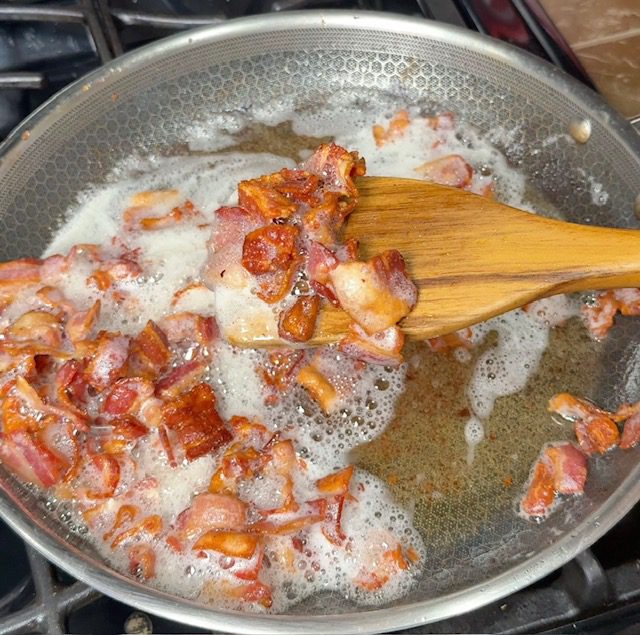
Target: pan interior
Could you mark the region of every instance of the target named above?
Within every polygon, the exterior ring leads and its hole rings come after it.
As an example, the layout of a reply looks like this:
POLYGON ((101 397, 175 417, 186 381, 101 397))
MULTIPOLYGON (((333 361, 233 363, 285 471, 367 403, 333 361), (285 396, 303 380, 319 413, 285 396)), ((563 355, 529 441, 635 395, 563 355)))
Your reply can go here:
MULTIPOLYGON (((381 98, 399 106, 414 105, 428 112, 453 111, 481 133, 490 133, 511 164, 527 175, 531 197, 541 213, 564 209, 570 221, 625 227, 637 226, 632 210, 640 187, 640 163, 609 116, 573 93, 573 83, 562 90, 532 64, 510 59, 440 31, 419 35, 407 28, 383 28, 383 20, 351 26, 338 22, 289 28, 283 19, 268 29, 236 29, 218 37, 212 29, 152 49, 110 68, 76 88, 31 122, 28 133, 12 139, 0 165, 0 253, 2 260, 39 255, 64 213, 89 184, 102 184, 115 166, 131 155, 182 155, 186 132, 215 118, 246 122, 256 107, 317 108, 337 94, 358 95, 354 109, 381 98), (567 133, 572 121, 590 119, 593 131, 587 144, 576 144, 567 133)), ((534 561, 540 553, 597 515, 610 494, 634 480, 638 451, 611 453, 594 461, 585 496, 568 501, 542 526, 524 522, 514 512, 531 464, 544 442, 570 437, 570 429, 554 423, 545 411, 546 400, 556 391, 573 391, 609 408, 640 397, 639 329, 633 319, 620 319, 606 342, 594 344, 576 319, 555 331, 537 374, 520 394, 499 400, 486 428, 487 437, 470 468, 465 462, 466 448, 460 431, 466 408, 460 389, 470 366, 424 353, 424 345, 414 344, 406 355, 420 358, 393 423, 380 438, 353 451, 357 463, 385 479, 400 502, 415 508, 416 522, 429 548, 422 579, 409 596, 396 600, 396 604, 423 602, 486 581, 526 561, 534 561)), ((236 136, 237 148, 292 155, 313 145, 317 139, 294 136, 286 124, 257 131, 249 126, 236 136)), ((12 489, 53 533, 83 549, 82 539, 47 511, 36 494, 20 487, 3 473, 2 486, 12 489)), ((306 615, 365 610, 328 595, 307 600, 292 611, 306 615)))

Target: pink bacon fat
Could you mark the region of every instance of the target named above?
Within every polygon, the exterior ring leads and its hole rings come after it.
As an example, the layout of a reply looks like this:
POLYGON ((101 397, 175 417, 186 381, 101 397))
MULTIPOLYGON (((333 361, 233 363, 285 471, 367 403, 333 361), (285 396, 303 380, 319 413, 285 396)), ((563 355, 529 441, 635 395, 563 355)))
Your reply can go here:
POLYGON ((522 513, 527 516, 544 518, 549 514, 558 494, 575 495, 583 493, 587 475, 587 462, 586 455, 571 443, 564 443, 556 445, 551 445, 544 448, 533 469, 526 494, 522 500, 520 506, 522 513))
POLYGON ((577 398, 568 393, 560 393, 552 398, 549 403, 548 408, 551 412, 555 412, 574 422, 574 428, 580 447, 588 454, 601 454, 616 446, 619 440, 619 431, 613 419, 613 414, 603 410, 586 400, 577 398))
POLYGON ((417 288, 408 278, 404 261, 400 253, 395 250, 389 250, 367 262, 356 261, 338 264, 329 274, 338 299, 344 310, 370 335, 393 326, 410 312, 417 300, 417 288))

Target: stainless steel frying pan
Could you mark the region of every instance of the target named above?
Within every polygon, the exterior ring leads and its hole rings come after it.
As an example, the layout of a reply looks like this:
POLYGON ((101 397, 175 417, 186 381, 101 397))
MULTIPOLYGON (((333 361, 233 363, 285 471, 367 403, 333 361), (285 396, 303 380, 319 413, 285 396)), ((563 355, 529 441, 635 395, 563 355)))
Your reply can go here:
MULTIPOLYGON (((321 105, 328 95, 353 88, 370 95, 394 96, 398 105, 418 104, 431 111, 452 110, 484 133, 497 127, 509 133, 496 141, 510 161, 526 174, 532 190, 542 194, 540 207, 566 209, 570 220, 617 226, 637 226, 634 210, 640 190, 640 141, 630 126, 591 92, 552 67, 520 51, 469 32, 410 18, 340 12, 302 12, 241 20, 172 37, 118 59, 66 89, 32 115, 2 146, 0 163, 0 256, 4 259, 39 254, 63 212, 89 183, 100 183, 115 164, 132 153, 161 152, 170 154, 183 146, 185 129, 214 112, 248 111, 251 107, 287 97, 302 105, 321 105), (575 143, 567 133, 572 122, 590 121, 592 135, 586 144, 575 143), (593 198, 594 183, 609 193, 606 201, 593 198)), ((360 633, 391 630, 441 619, 478 607, 532 583, 578 554, 618 521, 640 497, 640 450, 610 453, 595 463, 585 496, 568 502, 544 524, 536 526, 519 519, 513 511, 529 466, 544 441, 554 436, 543 408, 548 391, 560 387, 562 373, 580 378, 573 387, 607 407, 640 397, 640 323, 622 319, 607 342, 590 349, 582 334, 557 349, 553 363, 528 399, 538 407, 503 413, 503 423, 497 422, 495 451, 487 441, 485 458, 463 488, 434 504, 421 501, 428 555, 423 578, 409 595, 379 609, 354 606, 333 596, 311 598, 287 615, 258 616, 217 610, 157 591, 111 571, 87 545, 44 507, 38 494, 21 486, 0 468, 0 514, 20 535, 61 568, 107 594, 142 609, 201 627, 238 632, 283 633, 311 632, 360 633), (490 484, 507 452, 518 459, 513 488, 497 495, 490 484)), ((448 451, 441 445, 429 449, 433 458, 448 451)))

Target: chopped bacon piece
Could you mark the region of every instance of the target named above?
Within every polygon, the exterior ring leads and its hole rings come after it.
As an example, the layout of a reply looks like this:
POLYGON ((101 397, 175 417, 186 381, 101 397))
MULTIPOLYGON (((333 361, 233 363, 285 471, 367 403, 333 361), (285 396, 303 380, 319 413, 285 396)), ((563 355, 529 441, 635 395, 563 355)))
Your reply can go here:
POLYGON ((620 438, 619 431, 615 423, 606 417, 594 417, 587 419, 578 419, 575 423, 575 431, 580 447, 589 454, 599 453, 603 453, 617 445, 620 438))
POLYGON ((159 380, 156 384, 156 394, 163 399, 171 399, 175 398, 182 393, 190 389, 200 380, 206 369, 206 364, 199 360, 193 360, 176 367, 167 375, 159 380))
POLYGON ((104 291, 110 288, 113 283, 139 276, 142 272, 142 267, 134 260, 130 257, 121 257, 123 258, 111 259, 102 261, 99 266, 87 280, 88 284, 94 284, 99 290, 104 291))
POLYGON ((617 445, 620 435, 611 413, 601 410, 589 402, 575 397, 567 393, 560 393, 552 398, 549 403, 548 409, 559 414, 563 417, 574 421, 576 435, 580 446, 587 454, 603 453, 617 445))
POLYGON ((359 241, 354 238, 348 238, 343 245, 338 245, 336 248, 336 256, 340 262, 345 262, 359 259, 358 258, 359 252, 359 241))
POLYGON ((108 273, 100 270, 96 270, 92 275, 88 277, 86 281, 87 285, 92 285, 96 287, 99 291, 105 291, 109 289, 112 284, 112 280, 108 273))
POLYGON ((387 128, 381 125, 377 124, 373 126, 373 135, 377 146, 380 147, 388 142, 404 135, 411 122, 408 110, 400 110, 390 120, 387 128))
POLYGON ((640 401, 633 403, 626 403, 621 405, 616 411, 617 412, 611 414, 611 418, 617 422, 621 422, 631 417, 640 412, 640 401))
POLYGON ((150 397, 143 401, 136 416, 146 425, 153 428, 158 428, 162 423, 162 411, 163 401, 155 397, 150 397))
POLYGON ((142 424, 139 420, 130 415, 123 415, 112 419, 109 423, 112 428, 112 432, 108 439, 102 441, 102 449, 109 454, 113 454, 121 452, 127 449, 130 445, 149 432, 148 428, 142 424))
POLYGON ((314 365, 310 364, 301 369, 298 373, 297 378, 297 382, 305 388, 326 414, 332 413, 338 405, 338 396, 336 390, 326 377, 314 365))
POLYGON ((27 284, 34 284, 41 281, 41 266, 43 261, 36 259, 26 258, 0 263, 0 288, 13 285, 23 286, 27 284))
POLYGON ((164 425, 158 425, 158 433, 161 444, 164 451, 167 457, 167 461, 171 468, 175 469, 177 467, 177 463, 169 437, 167 429, 164 425))
POLYGON ((568 393, 560 393, 553 396, 549 401, 548 408, 549 412, 554 412, 571 421, 587 418, 591 416, 604 416, 613 419, 615 415, 612 413, 599 408, 589 401, 575 397, 568 393))
POLYGON ((108 387, 117 379, 123 375, 129 353, 129 341, 126 337, 112 333, 102 332, 97 336, 95 350, 85 369, 85 377, 88 383, 98 390, 103 390, 108 387))
POLYGON ((272 607, 272 596, 270 587, 257 580, 246 583, 234 584, 224 579, 220 580, 210 580, 205 583, 204 592, 210 599, 218 598, 222 596, 231 599, 246 602, 252 605, 259 604, 266 608, 272 607))
POLYGON ((288 269, 294 257, 294 252, 299 234, 299 229, 293 226, 272 224, 255 230, 246 235, 243 245, 242 262, 245 269, 255 275, 268 273, 288 269))
POLYGON ((56 348, 33 341, 22 343, 5 340, 0 342, 0 364, 7 364, 1 369, 5 371, 9 368, 14 368, 24 361, 24 357, 45 356, 49 356, 57 360, 65 360, 70 358, 71 354, 66 352, 60 348, 56 348), (9 357, 13 358, 13 363, 8 363, 9 357))
POLYGON ((281 392, 283 392, 291 383, 295 375, 296 370, 305 357, 304 351, 289 349, 283 349, 274 351, 268 353, 267 361, 261 369, 261 374, 264 381, 267 385, 281 392))
POLYGON ((261 534, 274 535, 283 535, 296 533, 305 528, 324 520, 326 513, 327 502, 323 499, 312 501, 308 501, 300 506, 300 511, 296 516, 292 518, 290 513, 281 514, 285 518, 279 518, 280 514, 271 514, 269 520, 264 520, 254 523, 249 526, 250 531, 261 534))
POLYGON ((338 260, 333 252, 322 244, 316 241, 311 241, 309 245, 306 266, 306 271, 308 276, 311 281, 317 282, 325 286, 330 283, 329 276, 329 272, 337 266, 338 260))
POLYGON ((276 175, 270 175, 251 180, 242 181, 238 186, 238 198, 240 206, 252 213, 257 213, 265 219, 270 220, 278 218, 287 218, 293 214, 297 208, 296 204, 285 195, 272 186, 271 182, 276 175))
POLYGON ((469 328, 465 328, 455 332, 433 338, 427 340, 427 343, 431 351, 436 352, 447 352, 459 348, 470 349, 473 347, 472 334, 472 330, 469 328))
MULTIPOLYGON (((210 491, 228 491, 231 486, 235 489, 235 480, 240 478, 245 479, 254 477, 272 458, 266 453, 258 451, 255 447, 241 447, 235 443, 223 456, 221 466, 213 476, 210 487, 210 491), (222 490, 216 490, 218 485, 223 485, 222 490), (224 477, 223 481, 219 482, 220 477, 224 477)), ((232 421, 236 422, 241 417, 234 417, 232 421)))
POLYGON ((526 493, 520 505, 522 512, 528 516, 537 517, 543 517, 547 515, 555 499, 554 477, 551 464, 543 458, 538 460, 534 468, 533 475, 526 493))
POLYGON ((87 398, 87 383, 84 377, 84 367, 83 363, 77 360, 68 360, 61 366, 56 374, 55 383, 56 395, 58 399, 65 407, 70 408, 79 415, 84 415, 84 408, 87 398))
POLYGON ((111 543, 111 548, 114 549, 130 539, 138 537, 147 538, 159 535, 163 527, 163 522, 161 516, 157 515, 152 515, 145 518, 139 523, 115 536, 111 543))
POLYGON ((178 515, 175 525, 175 532, 181 540, 191 540, 211 530, 227 530, 239 532, 245 528, 247 519, 247 505, 234 496, 210 493, 203 493, 194 497, 190 506, 178 515))
POLYGON ((68 469, 68 464, 62 459, 50 450, 32 434, 26 431, 17 431, 9 435, 5 434, 0 435, 0 461, 24 481, 32 482, 43 488, 48 488, 60 482, 68 469))
POLYGON ((171 360, 171 352, 168 345, 167 337, 160 327, 151 320, 149 320, 144 328, 136 337, 132 339, 130 347, 130 362, 135 370, 144 376, 154 379, 167 368, 171 360))
POLYGON ((304 342, 309 340, 314 333, 316 320, 320 309, 320 298, 315 295, 299 297, 292 306, 281 314, 278 327, 278 332, 280 337, 288 341, 297 342, 304 342))
POLYGON ((263 274, 257 277, 259 290, 255 294, 265 302, 271 304, 278 302, 285 297, 292 287, 294 277, 300 267, 301 258, 295 258, 287 270, 280 270, 270 273, 263 274))
POLYGON ((373 545, 373 560, 369 568, 362 568, 354 581, 357 586, 367 591, 374 591, 379 589, 386 585, 392 577, 396 575, 403 570, 407 570, 410 566, 399 543, 394 549, 386 549, 380 553, 381 545, 373 545))
POLYGON ((61 255, 53 255, 43 259, 40 272, 43 283, 49 285, 58 283, 64 276, 68 270, 69 266, 69 260, 61 255))
POLYGON ((211 550, 220 552, 229 557, 235 557, 249 559, 254 555, 260 539, 256 534, 215 530, 211 530, 203 534, 195 543, 192 548, 194 550, 211 550))
POLYGON ((150 397, 154 394, 154 386, 150 381, 137 377, 130 378, 122 378, 115 381, 105 399, 101 408, 101 412, 106 415, 116 416, 136 413, 143 401, 150 397))
POLYGON ((102 255, 102 249, 100 245, 89 243, 80 243, 73 246, 69 252, 67 259, 70 263, 74 263, 79 260, 83 260, 93 264, 99 263, 103 260, 102 255))
POLYGON ((460 155, 454 154, 424 163, 415 169, 424 179, 442 185, 459 188, 464 188, 470 185, 473 175, 473 169, 460 155))
POLYGON ((615 316, 618 310, 618 304, 613 295, 613 291, 607 291, 596 296, 592 304, 582 306, 582 315, 590 334, 594 339, 599 340, 603 339, 613 325, 615 316))
POLYGON ((251 277, 241 264, 244 239, 247 234, 264 224, 262 217, 256 213, 252 213, 241 207, 222 207, 216 211, 216 222, 209 245, 211 252, 204 275, 206 283, 213 289, 220 284, 233 288, 243 287, 251 277))
POLYGON ((138 207, 144 206, 151 207, 174 202, 176 202, 180 195, 179 189, 164 189, 162 190, 150 190, 138 192, 132 195, 130 200, 132 205, 138 207))
POLYGON ((96 477, 98 488, 87 492, 87 497, 93 499, 112 498, 120 481, 121 472, 119 463, 116 457, 106 454, 98 454, 88 458, 87 462, 88 470, 97 472, 96 477))
POLYGON ((548 514, 555 499, 557 493, 571 495, 580 494, 584 491, 584 487, 587 475, 587 460, 585 454, 570 443, 563 443, 558 445, 548 447, 544 449, 534 468, 527 492, 520 505, 522 512, 528 516, 537 517, 544 517, 548 514))
POLYGON ((393 326, 410 312, 417 300, 417 289, 407 275, 404 260, 397 250, 389 250, 365 262, 354 261, 340 264, 330 272, 330 277, 341 305, 346 312, 370 335, 393 326))
POLYGON ((347 334, 339 343, 339 349, 348 356, 370 364, 378 364, 396 366, 402 363, 403 357, 401 353, 404 343, 404 334, 397 326, 393 326, 369 336, 357 323, 352 323, 347 334))
POLYGON ((269 432, 265 426, 255 421, 251 421, 245 417, 237 416, 232 416, 229 423, 233 430, 236 437, 241 440, 254 442, 259 444, 265 436, 269 435, 269 432))
POLYGON ((344 496, 348 492, 354 469, 354 465, 349 465, 349 466, 339 471, 321 478, 316 481, 316 485, 319 491, 324 494, 344 496))
POLYGON ((8 394, 2 403, 2 431, 6 434, 11 434, 20 431, 36 432, 42 429, 44 423, 42 420, 44 405, 37 391, 20 375, 13 384, 13 388, 8 394))
POLYGON ((325 516, 321 529, 322 533, 328 541, 337 546, 341 546, 347 538, 342 528, 341 523, 342 515, 345 499, 345 495, 334 496, 327 501, 325 516))
POLYGON ((126 524, 128 524, 134 520, 139 512, 139 508, 133 505, 125 504, 118 509, 112 528, 103 535, 103 540, 105 541, 110 540, 113 535, 126 524))
POLYGON ((237 587, 241 594, 242 599, 247 602, 258 603, 267 608, 271 607, 272 603, 272 596, 270 587, 257 580, 246 584, 244 584, 237 587))
POLYGON ((69 314, 75 312, 75 307, 72 302, 68 300, 58 288, 50 286, 45 286, 38 290, 35 294, 42 304, 63 314, 69 314))
POLYGON ((640 315, 640 289, 636 288, 621 288, 612 291, 614 297, 618 304, 618 309, 623 316, 636 316, 640 315))
POLYGON ((359 157, 358 152, 350 152, 334 143, 320 145, 311 157, 305 161, 302 168, 321 177, 325 190, 338 192, 353 197, 357 196, 357 190, 354 183, 355 178, 365 173, 365 164, 364 159, 359 157))
POLYGON ((289 476, 292 471, 297 467, 296 455, 293 443, 289 438, 285 440, 280 440, 274 443, 269 442, 265 448, 270 450, 272 458, 273 465, 277 473, 283 476, 289 476))
POLYGON ((583 493, 587 475, 587 460, 585 454, 577 448, 572 443, 563 443, 547 447, 544 456, 550 463, 554 478, 554 487, 557 493, 569 495, 583 493))
POLYGON ((173 226, 185 220, 194 218, 201 215, 191 201, 187 200, 182 204, 173 208, 169 213, 163 216, 155 217, 145 217, 140 220, 140 225, 143 230, 158 230, 173 226))
POLYGON ((52 347, 56 347, 60 346, 62 339, 62 325, 58 317, 47 311, 36 310, 24 313, 9 326, 5 332, 6 336, 14 340, 21 341, 38 341, 52 347))
POLYGON ((64 480, 67 482, 76 475, 80 466, 81 458, 81 446, 76 434, 80 430, 84 431, 84 427, 78 426, 60 416, 51 416, 45 418, 46 423, 41 432, 37 435, 40 441, 50 450, 65 462, 69 466, 64 475, 64 480))
POLYGON ((620 449, 628 449, 637 445, 640 441, 640 413, 636 413, 625 421, 620 443, 620 449))
POLYGON ((233 574, 237 579, 244 580, 257 580, 263 564, 264 562, 264 546, 261 540, 257 546, 256 552, 252 558, 247 561, 237 563, 233 568, 233 574))
POLYGON ((318 176, 302 170, 294 170, 284 169, 279 172, 249 181, 243 181, 238 185, 239 202, 241 206, 269 220, 277 218, 287 218, 295 212, 297 207, 295 204, 310 203, 314 201, 319 184, 318 176))
POLYGON ((450 131, 455 128, 456 118, 452 112, 444 112, 436 115, 425 117, 424 120, 428 127, 437 131, 450 131))
POLYGON ((357 203, 355 195, 345 195, 341 192, 324 190, 320 201, 305 212, 303 219, 303 233, 307 239, 324 244, 332 244, 336 241, 338 233, 347 216, 354 210, 357 203))
POLYGON ((89 336, 99 317, 101 308, 100 300, 96 300, 92 307, 84 311, 76 311, 70 315, 65 327, 66 333, 70 340, 74 343, 85 339, 89 336))
POLYGON ((582 314, 588 329, 593 338, 597 340, 603 339, 613 325, 615 316, 618 311, 625 316, 640 316, 640 289, 634 288, 623 288, 598 293, 593 300, 593 302, 582 307, 582 314))
POLYGON ((217 449, 231 440, 232 436, 225 426, 215 407, 216 399, 212 388, 208 384, 202 383, 197 385, 188 392, 165 404, 162 409, 163 421, 168 428, 175 431, 184 448, 187 459, 192 460, 217 449))
POLYGON ((196 343, 206 347, 215 342, 219 335, 218 327, 213 317, 205 317, 195 313, 189 312, 180 312, 168 316, 162 319, 160 325, 166 336, 170 344, 174 345, 184 343, 196 343))
POLYGON ((206 294, 207 299, 211 297, 211 290, 209 290, 207 286, 200 282, 192 282, 179 289, 173 294, 173 298, 170 305, 174 307, 186 298, 193 295, 197 297, 206 294))
POLYGON ((141 580, 145 581, 155 577, 155 569, 156 555, 152 547, 146 544, 133 545, 128 551, 129 567, 130 574, 141 580))
POLYGON ((320 183, 320 179, 317 175, 298 169, 290 169, 284 168, 280 172, 273 175, 272 183, 280 192, 284 194, 290 199, 298 203, 309 203, 316 193, 320 183))

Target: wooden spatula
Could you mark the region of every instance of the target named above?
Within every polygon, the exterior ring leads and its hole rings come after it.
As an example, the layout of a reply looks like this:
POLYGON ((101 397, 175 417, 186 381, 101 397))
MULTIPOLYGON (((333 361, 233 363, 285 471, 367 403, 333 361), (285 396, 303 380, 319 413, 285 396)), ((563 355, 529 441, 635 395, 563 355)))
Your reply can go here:
MULTIPOLYGON (((535 299, 560 293, 584 290, 640 286, 640 231, 587 226, 553 220, 522 211, 464 191, 416 180, 382 177, 362 177, 357 183, 360 194, 359 204, 347 222, 346 237, 359 238, 361 258, 368 258, 387 249, 396 248, 404 256, 411 277, 420 290, 417 306, 400 324, 406 335, 414 339, 430 338, 454 331, 523 305, 535 299)), ((329 343, 339 340, 345 333, 351 319, 342 311, 327 305, 320 315, 316 332, 309 345, 329 343)))

